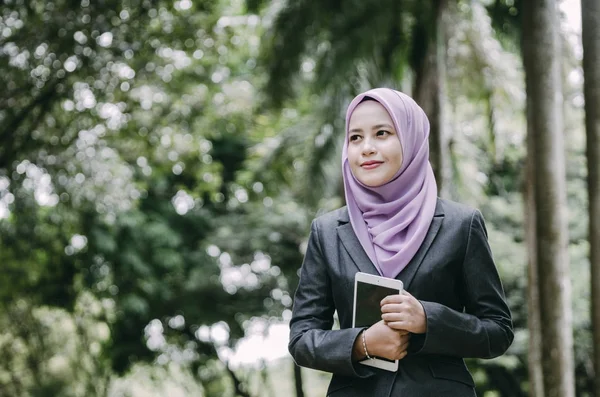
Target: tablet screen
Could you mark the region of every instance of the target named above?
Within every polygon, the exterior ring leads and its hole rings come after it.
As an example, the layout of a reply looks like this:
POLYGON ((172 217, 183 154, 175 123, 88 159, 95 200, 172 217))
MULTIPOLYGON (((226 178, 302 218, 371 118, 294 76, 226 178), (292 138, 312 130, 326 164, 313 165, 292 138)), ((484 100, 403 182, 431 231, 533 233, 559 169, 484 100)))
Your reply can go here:
MULTIPOLYGON (((400 290, 366 283, 358 281, 356 284, 356 308, 355 327, 368 327, 381 320, 381 312, 380 303, 382 299, 389 295, 395 295, 399 293, 400 290)), ((388 360, 384 358, 376 357, 382 360, 393 362, 393 360, 388 360)))
POLYGON ((355 327, 368 327, 381 320, 381 310, 380 303, 382 299, 389 295, 397 295, 400 290, 366 283, 360 282, 356 282, 356 308, 355 327))

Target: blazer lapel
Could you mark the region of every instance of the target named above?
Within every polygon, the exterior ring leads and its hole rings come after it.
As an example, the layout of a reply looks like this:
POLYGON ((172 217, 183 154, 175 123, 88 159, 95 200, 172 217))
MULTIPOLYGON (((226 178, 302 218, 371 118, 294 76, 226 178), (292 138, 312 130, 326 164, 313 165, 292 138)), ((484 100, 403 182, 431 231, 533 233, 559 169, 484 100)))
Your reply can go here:
POLYGON ((339 221, 341 223, 337 228, 338 235, 343 245, 355 264, 361 272, 377 275, 380 275, 377 269, 368 256, 362 247, 360 242, 356 236, 349 220, 347 211, 343 211, 339 221))
POLYGON ((433 242, 438 232, 444 218, 444 214, 441 202, 438 198, 433 219, 425 238, 419 249, 409 263, 399 274, 396 278, 401 280, 404 285, 404 289, 407 291, 429 248, 433 242))

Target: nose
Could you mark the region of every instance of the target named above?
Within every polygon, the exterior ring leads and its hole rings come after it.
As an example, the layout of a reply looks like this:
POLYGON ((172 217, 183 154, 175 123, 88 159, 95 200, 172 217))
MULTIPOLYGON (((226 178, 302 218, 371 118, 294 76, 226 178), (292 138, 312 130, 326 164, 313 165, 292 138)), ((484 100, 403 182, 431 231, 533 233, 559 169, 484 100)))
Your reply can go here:
POLYGON ((364 138, 363 141, 362 149, 361 151, 363 156, 368 156, 373 154, 377 151, 371 139, 367 138, 364 138))

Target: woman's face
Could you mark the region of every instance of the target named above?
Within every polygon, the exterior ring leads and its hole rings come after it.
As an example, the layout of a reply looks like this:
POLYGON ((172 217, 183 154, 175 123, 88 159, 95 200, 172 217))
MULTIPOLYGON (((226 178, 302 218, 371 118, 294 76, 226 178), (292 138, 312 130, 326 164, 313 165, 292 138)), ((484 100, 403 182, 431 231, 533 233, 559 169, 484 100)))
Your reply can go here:
POLYGON ((348 161, 354 177, 363 184, 370 187, 380 186, 390 181, 402 167, 402 147, 391 117, 386 110, 378 101, 368 100, 359 104, 354 110, 349 121, 348 151, 348 161))

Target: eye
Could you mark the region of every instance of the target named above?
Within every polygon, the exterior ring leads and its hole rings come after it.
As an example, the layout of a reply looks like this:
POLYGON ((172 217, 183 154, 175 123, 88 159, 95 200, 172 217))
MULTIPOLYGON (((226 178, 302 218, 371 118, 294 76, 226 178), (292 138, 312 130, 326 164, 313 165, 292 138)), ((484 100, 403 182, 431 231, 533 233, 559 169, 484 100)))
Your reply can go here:
POLYGON ((387 136, 392 134, 388 131, 384 130, 380 130, 378 131, 377 131, 376 135, 379 136, 387 136))
POLYGON ((354 142, 360 139, 361 138, 363 138, 360 135, 356 134, 352 134, 351 136, 350 134, 349 141, 354 142))

